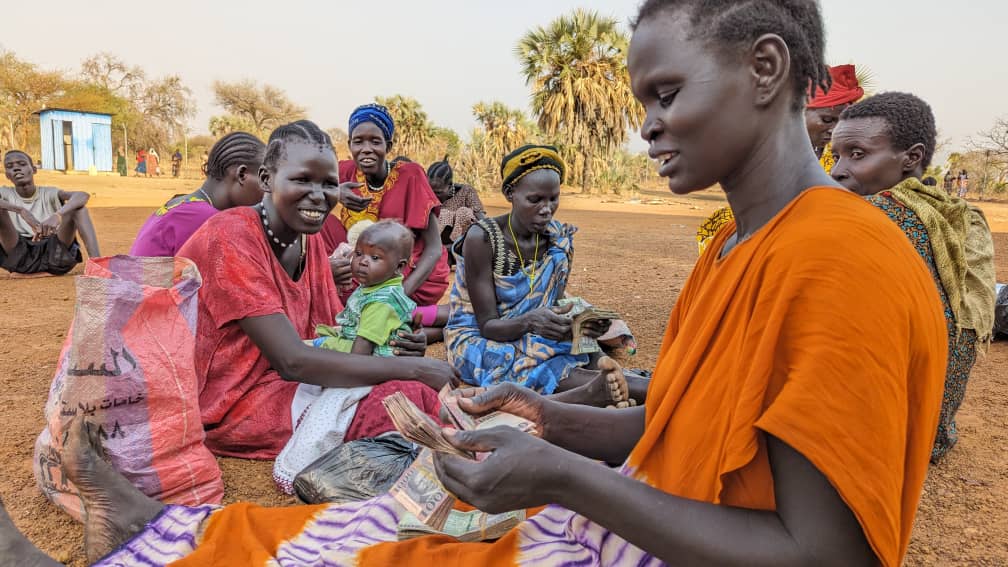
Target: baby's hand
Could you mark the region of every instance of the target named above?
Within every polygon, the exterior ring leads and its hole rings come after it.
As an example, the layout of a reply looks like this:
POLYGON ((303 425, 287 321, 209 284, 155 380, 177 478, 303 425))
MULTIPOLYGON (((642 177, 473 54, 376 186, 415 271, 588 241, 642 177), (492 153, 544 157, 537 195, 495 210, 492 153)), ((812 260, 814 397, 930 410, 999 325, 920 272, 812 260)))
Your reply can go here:
POLYGON ((336 259, 349 259, 352 257, 353 249, 348 243, 344 242, 339 244, 337 248, 329 258, 336 259))

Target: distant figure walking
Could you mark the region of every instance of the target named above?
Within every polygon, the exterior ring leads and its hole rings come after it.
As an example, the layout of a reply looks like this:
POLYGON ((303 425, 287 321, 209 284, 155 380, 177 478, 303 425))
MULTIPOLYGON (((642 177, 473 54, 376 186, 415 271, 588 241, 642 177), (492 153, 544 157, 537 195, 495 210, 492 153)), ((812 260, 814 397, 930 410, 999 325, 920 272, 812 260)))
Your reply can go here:
POLYGON ((965 199, 968 191, 968 180, 969 180, 967 171, 964 169, 958 174, 958 197, 964 199, 965 199))
POLYGON ((123 177, 127 176, 127 164, 126 157, 124 149, 120 146, 117 150, 116 167, 118 174, 123 177))
POLYGON ((150 148, 147 153, 147 176, 150 177, 154 175, 160 175, 159 164, 159 156, 154 148, 150 148))
POLYGON ((945 175, 943 181, 943 188, 948 195, 952 195, 953 189, 957 181, 957 179, 952 173, 950 169, 945 175))
POLYGON ((138 176, 143 176, 147 175, 147 151, 142 149, 138 149, 136 156, 136 164, 135 171, 138 176))
POLYGON ((183 157, 181 152, 177 147, 171 159, 172 167, 172 177, 176 178, 179 177, 180 170, 183 157))

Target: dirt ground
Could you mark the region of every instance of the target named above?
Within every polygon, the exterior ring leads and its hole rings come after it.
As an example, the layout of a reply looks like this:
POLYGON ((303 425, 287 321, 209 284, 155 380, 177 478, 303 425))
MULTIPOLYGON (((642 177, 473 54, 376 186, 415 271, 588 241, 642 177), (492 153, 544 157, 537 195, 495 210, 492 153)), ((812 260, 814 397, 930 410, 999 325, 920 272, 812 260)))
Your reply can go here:
MULTIPOLYGON (((559 219, 579 226, 570 292, 621 312, 638 335, 640 350, 627 365, 648 368, 653 367, 668 314, 697 256, 693 233, 701 217, 725 203, 719 191, 706 191, 690 197, 678 197, 656 188, 629 202, 568 195, 562 201, 559 219)), ((6 432, 0 447, 0 492, 14 520, 33 542, 61 561, 83 566, 82 529, 43 498, 35 485, 31 467, 33 442, 43 426, 43 408, 61 345, 73 313, 74 280, 70 277, 10 281, 0 272, 0 309, 4 339, 0 348, 0 425, 6 432)), ((960 443, 944 462, 930 470, 905 565, 1008 565, 1008 342, 994 343, 974 369, 964 405, 959 413, 960 443)), ((193 181, 107 177, 71 177, 40 173, 39 183, 92 192, 91 210, 104 254, 126 253, 138 228, 152 210, 173 194, 194 190, 193 181)), ((270 477, 271 463, 220 458, 228 502, 249 500, 268 505, 293 504, 293 499, 277 494, 270 477)), ((1008 204, 984 204, 995 235, 999 281, 1008 283, 1008 204)), ((503 206, 501 198, 487 199, 492 211, 503 206)), ((431 354, 442 357, 444 350, 436 347, 431 354)))

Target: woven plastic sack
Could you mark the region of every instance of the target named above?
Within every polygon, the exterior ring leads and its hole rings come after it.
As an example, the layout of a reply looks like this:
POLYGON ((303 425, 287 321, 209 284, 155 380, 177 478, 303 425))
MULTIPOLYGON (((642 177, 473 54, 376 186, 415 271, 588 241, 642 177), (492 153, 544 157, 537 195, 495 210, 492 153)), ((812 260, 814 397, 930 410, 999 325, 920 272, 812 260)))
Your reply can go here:
POLYGON ((295 493, 304 503, 344 503, 365 500, 386 493, 415 459, 418 453, 412 442, 408 441, 398 434, 389 434, 381 437, 360 439, 342 444, 317 459, 296 476, 293 484, 295 493))
POLYGON ((198 296, 202 276, 190 259, 116 256, 88 261, 84 275, 76 277, 76 301, 74 317, 64 344, 45 408, 47 426, 37 438, 33 463, 37 482, 44 495, 79 521, 82 517, 82 506, 75 487, 66 478, 61 466, 63 433, 74 418, 82 413, 89 426, 98 428, 105 451, 114 467, 145 494, 160 501, 189 505, 220 502, 224 487, 216 460, 205 446, 198 402, 198 391, 193 358, 198 296))

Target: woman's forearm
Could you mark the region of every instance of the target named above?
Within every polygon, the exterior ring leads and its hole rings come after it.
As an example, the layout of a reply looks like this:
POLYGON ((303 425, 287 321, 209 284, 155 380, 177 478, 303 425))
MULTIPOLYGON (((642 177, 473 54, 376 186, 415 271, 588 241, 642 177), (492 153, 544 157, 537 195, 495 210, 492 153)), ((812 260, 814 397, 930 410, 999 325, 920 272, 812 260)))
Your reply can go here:
POLYGON ((350 387, 375 385, 391 380, 412 380, 417 378, 413 375, 412 361, 406 358, 369 356, 343 353, 309 346, 302 343, 300 347, 294 349, 280 361, 271 361, 272 365, 285 380, 327 387, 350 387))
POLYGON ((774 510, 757 510, 689 499, 659 490, 646 483, 620 474, 607 467, 593 466, 583 458, 568 452, 559 453, 552 475, 544 481, 545 488, 553 497, 548 499, 579 513, 606 527, 630 542, 667 562, 684 565, 753 566, 804 566, 808 565, 846 567, 877 565, 879 561, 854 513, 827 477, 801 453, 777 438, 767 435, 766 440, 767 453, 773 484, 774 510))
POLYGON ((644 432, 645 410, 643 406, 621 409, 611 409, 564 403, 548 399, 543 410, 545 417, 544 438, 551 443, 588 458, 613 463, 623 463, 644 432))
POLYGON ((259 348, 270 364, 285 380, 294 381, 326 387, 347 387, 373 385, 394 379, 417 380, 418 364, 411 359, 395 357, 389 358, 348 354, 309 346, 303 342, 288 318, 281 313, 238 320, 239 326, 259 348))
POLYGON ((531 331, 524 318, 520 316, 515 318, 497 318, 488 320, 480 325, 480 335, 487 339, 499 342, 509 342, 517 340, 531 331))
POLYGON ((671 564, 688 565, 751 566, 776 566, 805 565, 812 558, 803 556, 776 513, 723 506, 681 498, 656 489, 645 483, 622 475, 612 469, 576 456, 571 456, 564 465, 551 500, 600 524, 636 546, 671 564))
POLYGON ((424 284, 434 269, 443 254, 443 246, 441 241, 437 218, 431 213, 428 220, 428 225, 423 231, 421 237, 424 242, 424 249, 417 261, 415 267, 404 280, 403 286, 406 293, 411 295, 424 284))
POLYGON ((423 252, 418 259, 416 265, 409 275, 404 279, 403 286, 407 294, 412 294, 425 283, 436 265, 442 254, 442 245, 439 236, 437 243, 433 247, 427 244, 423 252))

